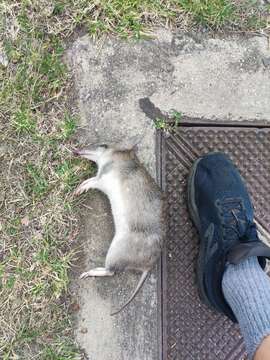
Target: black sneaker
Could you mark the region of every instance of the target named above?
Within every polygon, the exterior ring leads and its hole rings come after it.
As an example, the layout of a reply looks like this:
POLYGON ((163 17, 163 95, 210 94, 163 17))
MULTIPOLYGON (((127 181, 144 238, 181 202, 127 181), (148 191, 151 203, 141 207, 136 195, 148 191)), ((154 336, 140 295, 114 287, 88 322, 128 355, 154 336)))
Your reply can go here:
POLYGON ((270 258, 270 248, 259 239, 253 217, 253 207, 245 185, 238 171, 229 158, 221 153, 211 153, 197 160, 192 168, 188 184, 188 203, 191 216, 198 230, 200 238, 200 247, 197 268, 197 278, 200 296, 204 302, 230 318, 236 322, 236 318, 223 296, 221 283, 226 263, 236 264, 251 256, 257 256, 262 267, 265 268, 265 258, 270 258))

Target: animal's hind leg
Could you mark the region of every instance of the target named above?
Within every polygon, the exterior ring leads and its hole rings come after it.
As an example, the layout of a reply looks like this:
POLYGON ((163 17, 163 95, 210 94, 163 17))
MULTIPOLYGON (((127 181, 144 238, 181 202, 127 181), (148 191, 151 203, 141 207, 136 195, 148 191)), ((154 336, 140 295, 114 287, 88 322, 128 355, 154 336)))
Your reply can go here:
POLYGON ((93 269, 92 269, 89 271, 85 272, 80 275, 80 279, 84 279, 88 277, 98 277, 113 276, 114 274, 114 272, 102 267, 98 267, 93 269))

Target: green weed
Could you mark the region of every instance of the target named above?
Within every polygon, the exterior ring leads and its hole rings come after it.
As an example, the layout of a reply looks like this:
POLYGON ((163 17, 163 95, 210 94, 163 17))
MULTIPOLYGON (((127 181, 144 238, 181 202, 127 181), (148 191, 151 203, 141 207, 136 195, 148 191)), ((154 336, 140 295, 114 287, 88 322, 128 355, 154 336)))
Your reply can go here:
POLYGON ((154 122, 155 128, 166 132, 174 131, 179 125, 182 118, 182 113, 175 110, 171 110, 169 114, 169 115, 168 119, 162 118, 156 118, 154 122))
POLYGON ((80 359, 73 345, 69 343, 60 341, 50 346, 45 346, 42 352, 41 359, 42 360, 73 360, 80 359))
POLYGON ((22 107, 21 109, 16 112, 15 113, 13 119, 13 125, 15 129, 19 134, 28 133, 34 133, 36 129, 36 123, 32 116, 31 112, 27 109, 22 107))
POLYGON ((69 140, 74 134, 76 130, 77 124, 76 118, 67 113, 64 115, 64 119, 63 121, 60 125, 61 139, 64 140, 69 140))
POLYGON ((178 125, 180 124, 182 117, 182 113, 175 110, 172 110, 171 115, 171 117, 174 122, 174 127, 180 126, 178 125))
POLYGON ((166 119, 162 118, 156 118, 154 122, 155 128, 158 130, 169 130, 169 126, 166 121, 166 119))
POLYGON ((27 178, 26 185, 26 190, 29 195, 40 197, 44 195, 48 191, 49 185, 46 176, 44 168, 35 165, 35 164, 31 163, 26 165, 27 178))

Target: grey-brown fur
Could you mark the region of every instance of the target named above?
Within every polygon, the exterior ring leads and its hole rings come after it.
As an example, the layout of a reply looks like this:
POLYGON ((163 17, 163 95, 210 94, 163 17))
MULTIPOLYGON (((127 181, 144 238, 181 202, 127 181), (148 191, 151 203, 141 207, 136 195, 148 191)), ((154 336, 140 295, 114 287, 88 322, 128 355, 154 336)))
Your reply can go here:
MULTIPOLYGON (((121 146, 103 146, 95 145, 83 150, 77 151, 76 154, 97 162, 98 168, 98 172, 96 177, 85 181, 79 187, 76 192, 78 194, 91 188, 96 188, 106 193, 110 200, 115 226, 115 235, 107 254, 104 268, 97 268, 84 273, 81 277, 94 276, 109 276, 119 271, 130 270, 143 271, 141 287, 148 273, 153 267, 160 255, 164 238, 163 200, 161 191, 154 181, 144 168, 140 163, 133 149, 122 149, 121 146)), ((136 290, 135 292, 131 298, 136 295, 136 290)))

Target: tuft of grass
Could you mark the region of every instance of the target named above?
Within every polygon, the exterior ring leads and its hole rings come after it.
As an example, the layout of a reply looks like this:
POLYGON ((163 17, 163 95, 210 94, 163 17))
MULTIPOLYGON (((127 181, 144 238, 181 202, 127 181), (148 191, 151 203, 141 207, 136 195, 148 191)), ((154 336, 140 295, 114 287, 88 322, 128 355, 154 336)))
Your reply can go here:
POLYGON ((67 113, 64 115, 64 119, 63 121, 60 125, 61 137, 62 135, 63 140, 69 140, 75 133, 77 125, 77 122, 75 117, 70 115, 71 114, 67 113))
POLYGON ((45 170, 43 168, 39 167, 32 163, 30 163, 26 165, 26 172, 27 172, 25 188, 29 196, 33 195, 34 196, 40 197, 45 194, 48 190, 48 182, 46 178, 45 170))
POLYGON ((55 346, 49 346, 51 345, 46 346, 42 352, 40 359, 43 360, 79 360, 78 354, 72 343, 66 343, 58 342, 53 345, 55 346))
POLYGON ((69 191, 73 190, 77 184, 78 184, 81 177, 81 172, 82 168, 81 161, 78 159, 68 159, 70 160, 65 160, 61 163, 59 164, 55 170, 57 176, 64 190, 69 191))
POLYGON ((166 121, 166 119, 162 118, 156 118, 154 122, 154 125, 157 130, 165 130, 163 131, 169 130, 169 125, 166 121))
POLYGON ((159 130, 167 132, 174 131, 179 125, 182 118, 182 113, 175 110, 171 110, 169 113, 169 115, 168 119, 164 118, 156 118, 154 122, 154 125, 157 130, 159 130))
POLYGON ((160 24, 164 24, 171 26, 176 26, 183 30, 188 30, 196 25, 203 26, 209 29, 218 30, 240 30, 245 31, 261 29, 266 29, 269 25, 269 9, 261 7, 259 1, 241 0, 169 0, 165 1, 149 0, 100 0, 96 3, 93 3, 89 8, 92 16, 83 19, 90 34, 94 36, 98 36, 105 33, 114 33, 122 37, 131 37, 138 38, 148 35, 147 29, 145 25, 160 24))
POLYGON ((31 113, 28 108, 24 108, 23 107, 16 112, 15 113, 13 119, 13 125, 16 132, 20 134, 23 133, 34 133, 36 129, 36 123, 32 117, 31 113))
POLYGON ((222 27, 226 23, 230 22, 235 12, 235 7, 231 1, 225 0, 179 0, 179 3, 182 8, 193 17, 196 22, 202 25, 213 28, 218 28, 222 27))
POLYGON ((145 32, 145 23, 157 19, 162 21, 171 22, 181 10, 177 5, 177 1, 173 0, 174 1, 138 0, 127 0, 123 1, 119 0, 101 0, 93 5, 92 12, 93 16, 87 19, 86 22, 88 29, 91 35, 97 36, 102 33, 114 33, 122 37, 126 38, 130 36, 137 38, 148 35, 145 32))
MULTIPOLYGON (((0 206, 1 219, 0 224, 1 237, 0 250, 0 358, 6 360, 19 359, 80 359, 81 355, 72 338, 71 326, 67 309, 68 301, 69 270, 76 256, 74 245, 77 223, 75 201, 72 194, 81 176, 92 171, 92 167, 88 163, 74 159, 68 149, 72 144, 76 128, 76 115, 68 106, 66 92, 69 82, 69 76, 62 58, 64 49, 64 40, 78 24, 72 14, 70 18, 66 10, 73 12, 75 4, 69 1, 65 2, 59 1, 51 12, 51 5, 55 2, 23 1, 19 2, 3 1, 0 5, 1 16, 0 33, 0 49, 7 58, 7 66, 0 66, 0 123, 1 157, 0 180, 1 185, 0 206)), ((83 12, 83 4, 77 2, 78 7, 73 15, 83 12)))
POLYGON ((180 124, 182 117, 182 113, 178 111, 174 110, 172 110, 170 116, 171 114, 171 117, 174 122, 174 127, 180 126, 178 125, 180 124))

